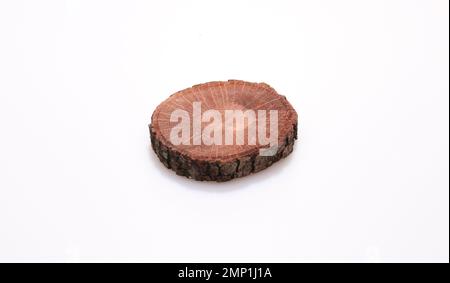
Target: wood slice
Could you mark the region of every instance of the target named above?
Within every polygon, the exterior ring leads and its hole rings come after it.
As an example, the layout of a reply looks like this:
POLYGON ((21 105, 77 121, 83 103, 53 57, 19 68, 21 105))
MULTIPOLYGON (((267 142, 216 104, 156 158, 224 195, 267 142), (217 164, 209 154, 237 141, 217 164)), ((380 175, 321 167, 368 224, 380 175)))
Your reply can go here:
POLYGON ((275 162, 289 155, 293 150, 294 143, 297 138, 297 113, 284 96, 278 94, 275 90, 265 83, 253 83, 235 80, 220 82, 212 82, 196 85, 192 87, 178 92, 172 95, 158 106, 152 116, 152 120, 149 126, 152 147, 161 162, 168 168, 173 170, 179 175, 202 181, 215 181, 222 182, 256 173, 270 166, 275 162), (267 149, 271 145, 263 144, 259 139, 254 143, 249 142, 251 131, 249 131, 252 119, 245 119, 245 129, 238 129, 245 134, 244 144, 237 143, 237 138, 233 135, 233 144, 224 144, 226 129, 232 130, 236 134, 238 122, 228 123, 225 117, 226 110, 252 110, 257 114, 262 110, 267 113, 266 120, 262 121, 258 115, 255 116, 257 126, 266 122, 267 136, 269 135, 270 122, 269 117, 270 110, 276 110, 278 114, 278 146, 273 148, 272 156, 265 156, 261 154, 261 149, 267 149), (200 125, 202 138, 208 125, 207 121, 195 122, 193 106, 194 102, 200 103, 202 115, 209 110, 215 110, 220 113, 222 120, 222 144, 216 144, 206 145, 201 138, 194 136, 194 124, 200 125), (190 118, 189 139, 184 138, 182 144, 171 142, 171 133, 175 126, 179 125, 180 120, 171 120, 171 115, 177 110, 181 110, 188 114, 190 118), (233 128, 229 129, 231 124, 233 128))

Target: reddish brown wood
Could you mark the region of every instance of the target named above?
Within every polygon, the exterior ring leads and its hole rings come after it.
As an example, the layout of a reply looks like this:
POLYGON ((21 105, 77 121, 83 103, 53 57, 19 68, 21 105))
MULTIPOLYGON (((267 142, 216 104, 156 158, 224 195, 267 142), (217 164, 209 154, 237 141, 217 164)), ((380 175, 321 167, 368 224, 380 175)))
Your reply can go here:
POLYGON ((235 80, 220 82, 211 82, 194 86, 176 93, 172 95, 158 106, 152 116, 152 121, 149 127, 152 147, 160 160, 166 167, 173 170, 179 175, 203 181, 226 181, 258 172, 270 166, 275 162, 287 156, 292 152, 294 143, 297 138, 297 113, 284 96, 278 94, 275 90, 265 83, 253 83, 235 80), (175 145, 170 142, 170 131, 176 125, 170 121, 170 114, 177 109, 184 109, 192 117, 192 104, 196 101, 202 102, 202 112, 211 109, 224 111, 225 110, 278 110, 278 149, 273 156, 260 156, 259 151, 262 146, 258 143, 254 145, 196 145, 175 145))

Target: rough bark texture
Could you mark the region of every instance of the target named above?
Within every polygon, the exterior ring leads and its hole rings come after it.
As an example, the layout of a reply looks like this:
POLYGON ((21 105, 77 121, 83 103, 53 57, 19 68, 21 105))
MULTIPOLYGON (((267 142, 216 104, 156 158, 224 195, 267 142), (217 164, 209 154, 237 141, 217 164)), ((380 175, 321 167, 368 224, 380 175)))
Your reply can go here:
POLYGON ((293 151, 294 143, 297 138, 297 114, 285 97, 278 94, 275 90, 265 83, 252 83, 234 80, 223 82, 213 82, 194 86, 174 94, 158 106, 152 117, 152 122, 149 126, 152 147, 161 162, 168 168, 173 170, 179 175, 201 181, 213 181, 222 182, 256 173, 270 166, 274 163, 287 156, 293 151), (170 113, 177 107, 189 111, 189 106, 195 100, 202 101, 206 104, 211 103, 201 111, 212 109, 229 109, 278 110, 282 113, 279 122, 279 135, 278 148, 274 156, 261 156, 259 153, 260 145, 243 147, 237 146, 224 146, 216 150, 208 149, 206 145, 196 146, 175 146, 167 139, 170 113))

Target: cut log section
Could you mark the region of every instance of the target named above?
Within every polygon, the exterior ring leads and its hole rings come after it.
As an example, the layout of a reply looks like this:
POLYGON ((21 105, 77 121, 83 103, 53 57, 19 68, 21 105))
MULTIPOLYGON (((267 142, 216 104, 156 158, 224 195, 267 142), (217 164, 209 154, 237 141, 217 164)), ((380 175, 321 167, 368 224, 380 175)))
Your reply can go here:
POLYGON ((194 86, 176 93, 172 95, 158 106, 152 116, 152 120, 149 126, 152 147, 161 162, 168 168, 173 170, 179 175, 202 181, 215 181, 222 182, 256 173, 270 166, 274 163, 290 154, 293 150, 294 143, 297 138, 297 114, 285 96, 280 95, 271 87, 264 83, 253 83, 235 80, 220 82, 211 82, 194 86), (266 140, 271 140, 270 145, 266 140))

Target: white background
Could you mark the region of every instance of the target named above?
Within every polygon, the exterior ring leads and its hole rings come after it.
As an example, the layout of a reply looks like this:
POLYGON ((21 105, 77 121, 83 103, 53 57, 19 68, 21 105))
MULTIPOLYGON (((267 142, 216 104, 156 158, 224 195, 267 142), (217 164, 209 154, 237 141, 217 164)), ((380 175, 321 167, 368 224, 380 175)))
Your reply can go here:
POLYGON ((424 1, 112 1, 34 1, 0 0, 0 261, 199 261, 282 262, 449 261, 449 2, 444 0, 424 1), (179 177, 161 165, 151 150, 147 125, 156 106, 172 93, 198 83, 229 78, 268 83, 291 101, 300 116, 300 138, 292 155, 264 172, 224 184, 202 183, 179 177))

